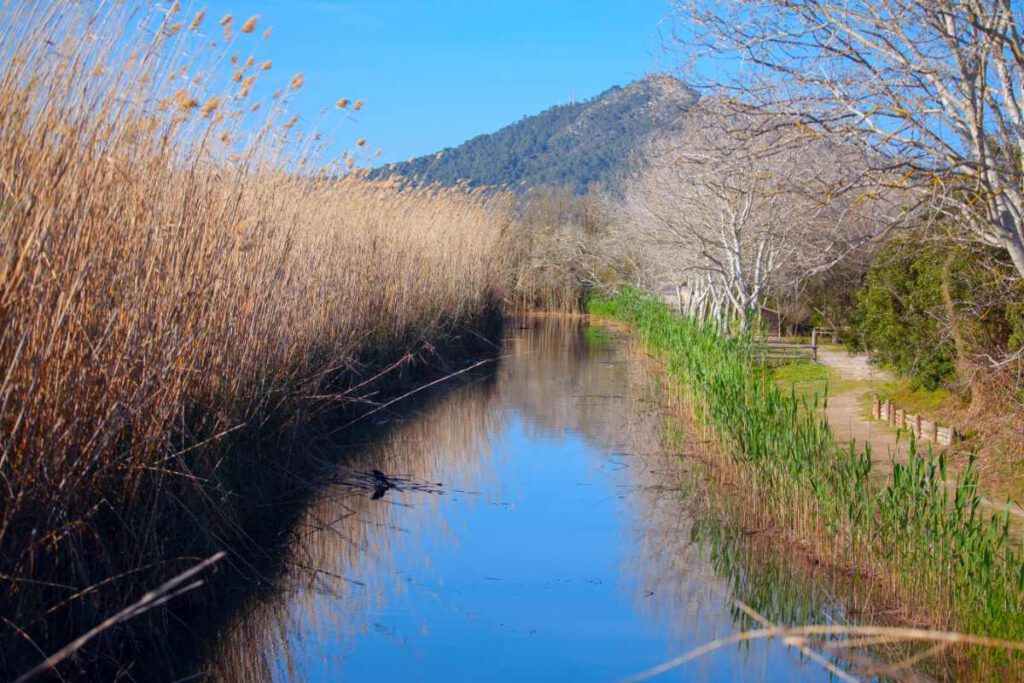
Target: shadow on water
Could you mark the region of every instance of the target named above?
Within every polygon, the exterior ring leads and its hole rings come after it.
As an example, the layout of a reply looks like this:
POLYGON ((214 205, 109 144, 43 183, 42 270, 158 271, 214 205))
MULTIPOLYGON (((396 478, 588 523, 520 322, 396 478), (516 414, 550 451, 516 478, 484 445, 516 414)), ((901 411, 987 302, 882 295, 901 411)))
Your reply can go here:
MULTIPOLYGON (((719 495, 696 462, 679 456, 695 437, 681 419, 666 420, 666 402, 655 373, 626 342, 576 320, 532 318, 509 329, 497 375, 475 377, 404 411, 383 433, 366 430, 350 439, 351 446, 318 474, 321 486, 287 522, 271 581, 260 587, 236 586, 246 598, 204 638, 202 661, 174 668, 224 681, 376 679, 383 680, 485 679, 616 680, 754 624, 735 604, 738 597, 772 621, 786 624, 848 620, 836 583, 827 583, 718 515, 708 499, 719 495)), ((663 676, 674 680, 829 680, 827 671, 779 642, 755 642, 718 651, 663 676)))
POLYGON ((182 681, 206 679, 207 650, 225 626, 236 621, 259 604, 275 599, 285 578, 293 571, 288 551, 312 502, 342 474, 359 475, 358 471, 339 465, 371 444, 381 442, 421 410, 446 399, 454 388, 472 386, 485 393, 495 383, 502 325, 482 324, 480 331, 458 336, 443 354, 426 345, 402 360, 368 357, 359 360, 367 368, 387 367, 386 371, 365 380, 347 378, 358 390, 340 386, 340 405, 319 405, 295 425, 264 428, 256 438, 231 444, 232 457, 224 457, 216 494, 225 498, 214 516, 192 515, 184 533, 191 541, 173 541, 175 546, 198 549, 182 559, 189 565, 218 549, 230 549, 226 558, 203 577, 205 584, 166 605, 109 630, 103 635, 119 643, 109 650, 120 656, 82 658, 74 671, 61 673, 76 680, 182 681))

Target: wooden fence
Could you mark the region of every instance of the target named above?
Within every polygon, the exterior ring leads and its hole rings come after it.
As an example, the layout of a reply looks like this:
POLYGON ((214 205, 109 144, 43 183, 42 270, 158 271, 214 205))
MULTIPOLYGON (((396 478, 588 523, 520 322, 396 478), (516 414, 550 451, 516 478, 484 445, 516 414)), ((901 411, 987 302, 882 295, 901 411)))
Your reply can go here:
POLYGON ((829 329, 813 328, 810 342, 800 342, 786 337, 765 337, 754 342, 754 357, 762 363, 773 361, 801 361, 816 362, 818 358, 819 340, 822 336, 831 336, 833 343, 838 343, 838 335, 836 331, 829 329))
POLYGON ((934 421, 928 420, 917 414, 911 414, 893 404, 891 400, 881 401, 878 395, 874 394, 872 398, 872 417, 877 420, 885 421, 897 429, 907 429, 912 432, 917 439, 928 441, 947 446, 951 445, 960 438, 954 427, 943 426, 934 421))
POLYGON ((795 360, 813 362, 817 361, 817 344, 796 342, 779 339, 765 339, 756 341, 753 346, 753 354, 756 360, 761 362, 774 361, 791 361, 795 360))

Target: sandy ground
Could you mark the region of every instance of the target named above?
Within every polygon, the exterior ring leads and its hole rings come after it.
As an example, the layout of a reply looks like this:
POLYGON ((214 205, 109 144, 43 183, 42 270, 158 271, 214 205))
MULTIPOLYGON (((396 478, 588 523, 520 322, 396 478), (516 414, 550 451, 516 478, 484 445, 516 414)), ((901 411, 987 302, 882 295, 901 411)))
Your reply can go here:
MULTIPOLYGON (((841 444, 854 441, 858 444, 870 443, 873 451, 873 460, 880 463, 888 463, 893 455, 905 458, 907 450, 906 436, 898 440, 896 431, 885 423, 869 419, 864 410, 864 397, 873 391, 872 385, 830 396, 826 413, 830 424, 841 444)), ((841 348, 820 347, 818 356, 819 362, 832 368, 844 379, 882 383, 892 379, 891 375, 869 363, 866 354, 852 354, 841 348)))

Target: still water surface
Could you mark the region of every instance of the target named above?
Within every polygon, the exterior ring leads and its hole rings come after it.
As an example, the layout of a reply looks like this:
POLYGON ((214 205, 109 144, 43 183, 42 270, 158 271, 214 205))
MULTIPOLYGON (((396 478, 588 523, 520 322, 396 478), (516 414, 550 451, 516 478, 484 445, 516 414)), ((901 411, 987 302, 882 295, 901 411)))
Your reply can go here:
MULTIPOLYGON (((746 569, 736 565, 725 575, 704 544, 691 541, 692 513, 679 482, 682 460, 663 448, 664 415, 657 384, 626 343, 578 323, 532 320, 511 330, 496 374, 456 387, 399 421, 384 438, 348 458, 352 470, 314 500, 293 533, 283 577, 271 598, 257 601, 219 636, 208 667, 221 680, 382 681, 497 680, 611 681, 636 673, 745 626, 737 621, 730 589, 746 569), (382 490, 370 474, 376 468, 397 483, 398 489, 382 490)), ((828 681, 828 674, 781 643, 774 642, 724 648, 663 675, 656 680, 828 681)), ((831 614, 808 597, 802 609, 825 619, 831 614)))

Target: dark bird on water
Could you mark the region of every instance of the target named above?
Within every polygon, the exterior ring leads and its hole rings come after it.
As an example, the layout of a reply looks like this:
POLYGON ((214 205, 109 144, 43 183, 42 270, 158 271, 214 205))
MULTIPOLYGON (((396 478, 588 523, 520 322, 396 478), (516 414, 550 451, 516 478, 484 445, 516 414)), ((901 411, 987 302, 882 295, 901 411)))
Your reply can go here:
POLYGON ((382 498, 389 489, 394 487, 393 485, 387 476, 377 469, 373 469, 371 472, 374 484, 374 491, 371 499, 376 500, 382 498))

